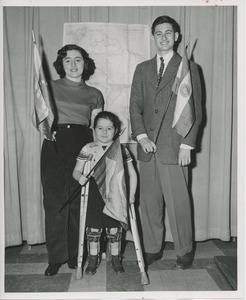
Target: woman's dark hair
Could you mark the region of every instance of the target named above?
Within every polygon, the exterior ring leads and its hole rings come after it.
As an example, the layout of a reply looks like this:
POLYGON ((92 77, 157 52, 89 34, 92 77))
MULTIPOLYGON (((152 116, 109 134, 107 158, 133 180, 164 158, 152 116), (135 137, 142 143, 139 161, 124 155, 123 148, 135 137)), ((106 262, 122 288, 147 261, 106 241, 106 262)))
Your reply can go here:
POLYGON ((77 45, 73 44, 68 44, 61 48, 57 53, 57 58, 53 65, 55 67, 56 71, 60 76, 61 78, 65 77, 66 74, 63 67, 63 59, 67 56, 67 52, 71 50, 78 50, 81 54, 84 60, 84 70, 82 74, 82 79, 85 81, 89 79, 92 74, 94 74, 95 69, 96 69, 95 65, 94 60, 89 57, 89 55, 84 49, 77 45))
POLYGON ((103 111, 99 113, 98 113, 95 118, 94 121, 94 129, 95 129, 100 118, 101 119, 106 119, 111 121, 115 129, 116 137, 119 132, 120 132, 121 128, 121 122, 117 115, 114 114, 114 113, 107 111, 103 111))
POLYGON ((167 16, 163 15, 165 16, 160 16, 155 19, 151 27, 152 36, 153 34, 154 36, 155 28, 156 26, 160 24, 167 23, 171 24, 173 29, 176 34, 177 31, 180 35, 180 27, 178 23, 173 19, 171 17, 167 16))

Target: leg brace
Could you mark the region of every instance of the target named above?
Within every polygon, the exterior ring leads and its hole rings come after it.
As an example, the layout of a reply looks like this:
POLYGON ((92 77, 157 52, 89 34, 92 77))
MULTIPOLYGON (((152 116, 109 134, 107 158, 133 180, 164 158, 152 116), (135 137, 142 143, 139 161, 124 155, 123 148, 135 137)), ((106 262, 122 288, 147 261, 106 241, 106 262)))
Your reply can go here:
POLYGON ((100 253, 100 238, 102 231, 102 229, 98 229, 92 228, 87 227, 86 230, 87 243, 88 251, 89 254, 96 255, 100 253))
POLYGON ((121 250, 121 246, 122 232, 122 227, 118 227, 114 228, 106 228, 107 239, 109 240, 109 246, 110 254, 113 255, 119 255, 121 250))

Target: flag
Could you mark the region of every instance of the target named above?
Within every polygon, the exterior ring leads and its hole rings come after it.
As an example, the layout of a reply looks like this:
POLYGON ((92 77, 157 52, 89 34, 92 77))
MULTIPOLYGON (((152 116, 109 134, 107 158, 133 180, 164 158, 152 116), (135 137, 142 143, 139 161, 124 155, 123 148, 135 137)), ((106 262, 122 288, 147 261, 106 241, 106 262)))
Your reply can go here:
POLYGON ((51 100, 49 92, 47 83, 45 79, 43 70, 40 57, 33 32, 32 31, 33 37, 33 51, 34 73, 34 110, 32 118, 32 122, 35 127, 43 134, 45 138, 52 141, 52 135, 51 128, 54 120, 54 116, 52 110, 51 100))
POLYGON ((113 143, 97 164, 95 166, 93 176, 96 182, 100 193, 105 203, 105 206, 103 210, 103 213, 119 221, 124 229, 127 229, 128 225, 127 210, 127 197, 125 177, 123 161, 122 152, 120 142, 118 137, 113 143))
POLYGON ((176 94, 177 96, 176 104, 172 126, 177 132, 179 134, 184 137, 188 134, 195 120, 195 116, 194 105, 192 95, 192 89, 191 78, 188 59, 186 50, 187 46, 185 46, 184 54, 179 67, 172 89, 172 92, 176 94))

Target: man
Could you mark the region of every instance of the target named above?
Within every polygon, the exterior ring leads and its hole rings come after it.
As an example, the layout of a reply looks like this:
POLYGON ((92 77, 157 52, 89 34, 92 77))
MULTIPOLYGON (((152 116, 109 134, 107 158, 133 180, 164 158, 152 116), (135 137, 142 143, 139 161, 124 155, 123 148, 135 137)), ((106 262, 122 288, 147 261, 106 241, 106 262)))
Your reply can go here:
POLYGON ((130 104, 130 114, 133 136, 138 142, 138 156, 140 172, 140 198, 141 216, 146 265, 149 265, 162 257, 164 226, 164 202, 165 202, 171 231, 177 256, 175 268, 188 269, 192 264, 194 255, 193 250, 193 241, 191 207, 187 183, 188 179, 188 166, 191 161, 191 149, 195 149, 195 142, 201 118, 201 84, 197 65, 190 61, 190 66, 195 120, 186 137, 179 135, 172 126, 177 97, 172 91, 175 78, 182 58, 173 50, 179 39, 180 29, 175 20, 167 16, 160 16, 153 23, 151 29, 157 52, 155 57, 138 65, 133 76, 130 104))

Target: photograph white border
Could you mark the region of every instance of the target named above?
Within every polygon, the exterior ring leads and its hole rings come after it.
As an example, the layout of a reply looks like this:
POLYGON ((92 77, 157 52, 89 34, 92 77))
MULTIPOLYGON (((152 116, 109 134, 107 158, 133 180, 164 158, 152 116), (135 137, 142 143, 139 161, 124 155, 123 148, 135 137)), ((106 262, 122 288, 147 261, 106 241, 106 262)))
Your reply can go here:
MULTIPOLYGON (((238 272, 239 278, 237 291, 215 292, 187 292, 183 291, 167 292, 111 292, 89 293, 5 293, 1 290, 4 284, 4 216, 1 217, 0 225, 1 227, 1 241, 0 258, 1 266, 0 273, 1 286, 0 299, 142 299, 176 299, 180 298, 193 299, 245 299, 245 200, 245 119, 245 48, 245 0, 174 0, 170 1, 166 0, 130 0, 123 1, 111 0, 79 0, 70 0, 66 1, 62 0, 31 0, 27 1, 21 0, 0 0, 0 10, 1 57, 0 66, 3 71, 3 51, 2 47, 3 39, 3 26, 2 22, 3 18, 3 12, 2 10, 4 6, 171 6, 228 6, 232 5, 238 7, 238 100, 238 139, 240 143, 238 149, 238 173, 238 202, 241 202, 238 206, 238 237, 238 257, 240 257, 240 264, 238 264, 238 272)), ((4 108, 3 101, 0 101, 0 154, 0 183, 1 215, 4 211, 4 193, 3 182, 4 178, 3 135, 3 130, 4 108)), ((0 80, 1 100, 3 99, 3 75, 0 80)))

